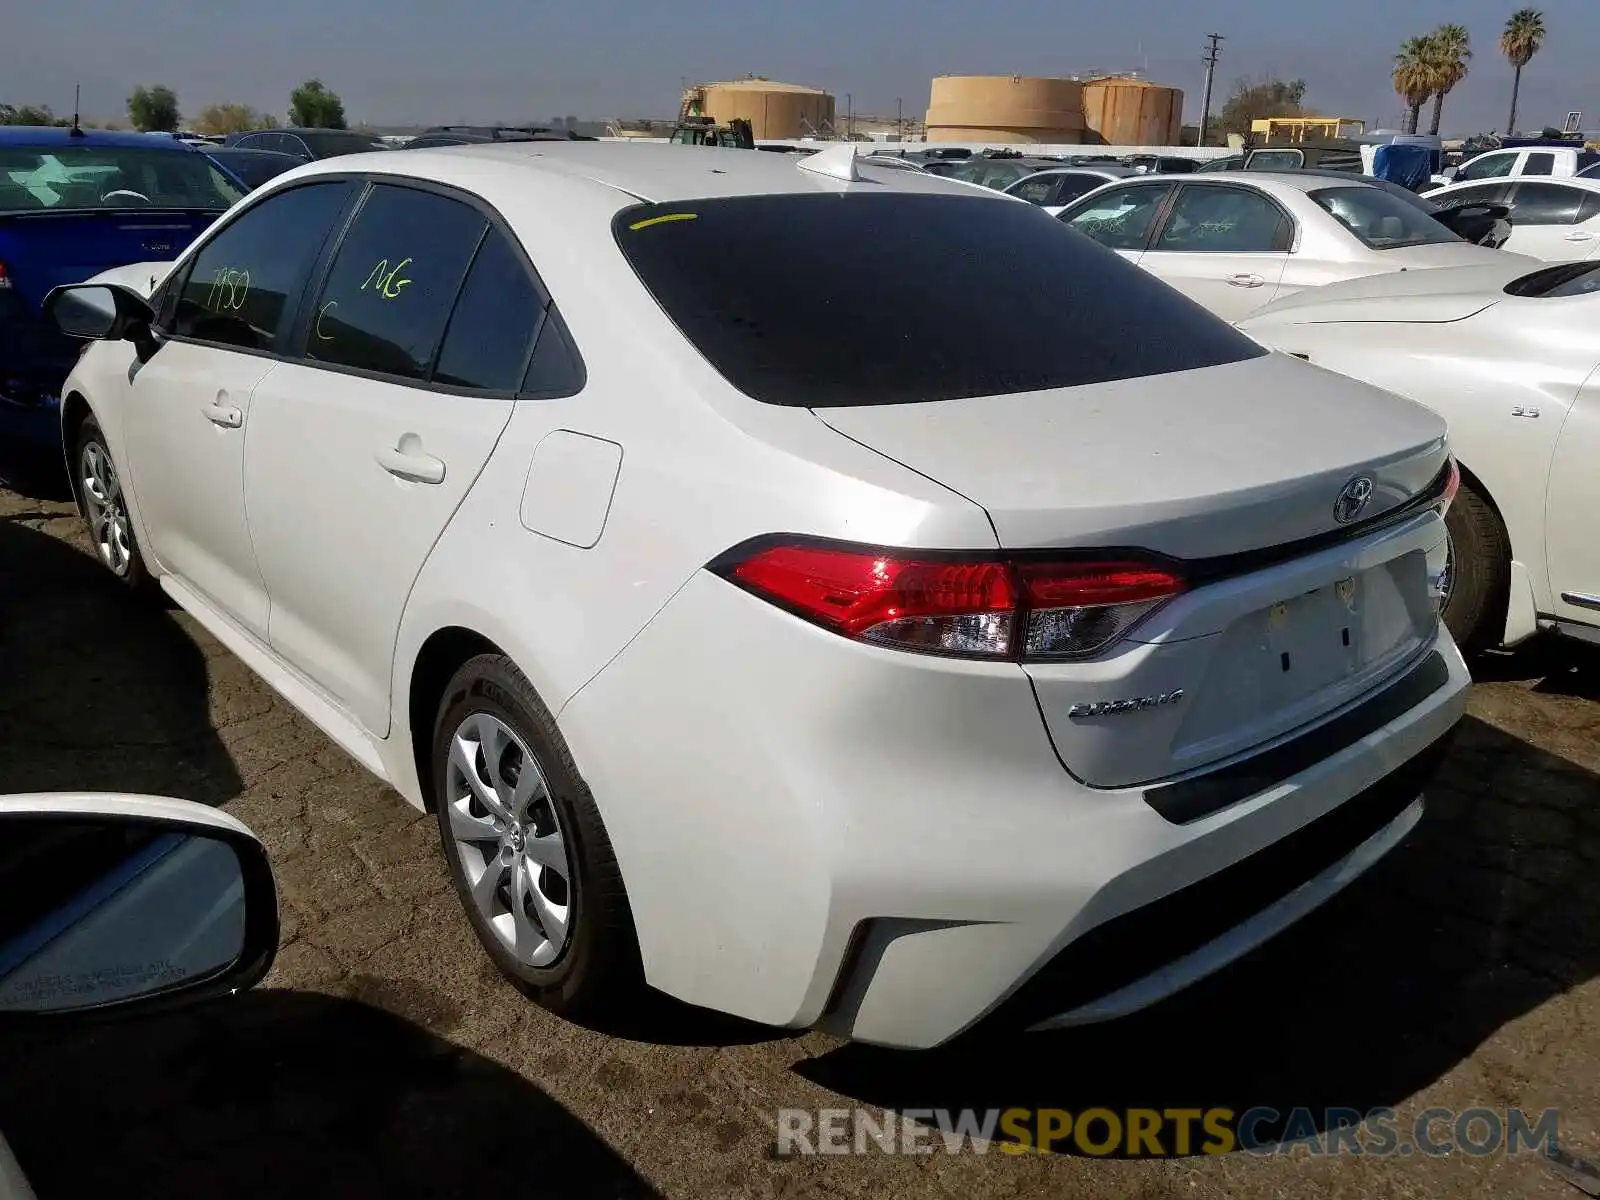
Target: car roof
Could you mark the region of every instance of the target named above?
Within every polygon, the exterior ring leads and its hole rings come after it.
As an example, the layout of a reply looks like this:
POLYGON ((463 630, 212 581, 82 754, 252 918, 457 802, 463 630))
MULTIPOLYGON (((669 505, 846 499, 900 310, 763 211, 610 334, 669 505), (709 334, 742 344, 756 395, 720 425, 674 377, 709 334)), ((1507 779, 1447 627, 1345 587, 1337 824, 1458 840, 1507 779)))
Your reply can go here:
POLYGON ((200 151, 210 156, 223 155, 231 158, 242 157, 260 160, 285 159, 298 163, 302 161, 301 156, 274 150, 249 147, 210 145, 200 151))
POLYGON ((39 126, 0 126, 0 146, 21 146, 38 148, 56 146, 66 147, 71 145, 155 149, 194 154, 195 148, 174 137, 137 132, 84 129, 75 135, 69 127, 39 126))
MULTIPOLYGON (((295 177, 301 181, 313 174, 356 172, 384 173, 514 190, 518 180, 535 171, 551 179, 570 179, 576 187, 597 184, 640 200, 656 203, 724 197, 829 191, 845 186, 843 182, 801 167, 816 160, 730 148, 658 144, 505 141, 440 148, 409 150, 404 154, 380 153, 348 155, 312 164, 295 177)), ((1013 204, 1020 201, 997 190, 959 183, 924 172, 905 171, 864 162, 857 160, 862 176, 885 190, 985 196, 1013 204)))

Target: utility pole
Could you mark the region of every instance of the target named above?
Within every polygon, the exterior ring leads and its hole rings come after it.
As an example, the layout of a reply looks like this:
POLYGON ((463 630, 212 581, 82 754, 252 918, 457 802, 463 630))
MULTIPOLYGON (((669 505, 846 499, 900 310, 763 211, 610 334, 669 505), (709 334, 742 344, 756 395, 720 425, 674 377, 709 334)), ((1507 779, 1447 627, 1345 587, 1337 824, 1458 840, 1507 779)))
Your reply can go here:
POLYGON ((854 140, 854 125, 853 102, 853 95, 847 92, 847 136, 849 140, 854 140))
POLYGON ((897 98, 896 141, 900 142, 904 140, 903 111, 903 98, 897 98))
POLYGON ((1208 33, 1206 37, 1209 44, 1203 59, 1206 69, 1202 103, 1202 112, 1198 131, 1197 146, 1205 146, 1209 122, 1215 67, 1219 57, 1219 43, 1226 38, 1216 33, 1208 33))

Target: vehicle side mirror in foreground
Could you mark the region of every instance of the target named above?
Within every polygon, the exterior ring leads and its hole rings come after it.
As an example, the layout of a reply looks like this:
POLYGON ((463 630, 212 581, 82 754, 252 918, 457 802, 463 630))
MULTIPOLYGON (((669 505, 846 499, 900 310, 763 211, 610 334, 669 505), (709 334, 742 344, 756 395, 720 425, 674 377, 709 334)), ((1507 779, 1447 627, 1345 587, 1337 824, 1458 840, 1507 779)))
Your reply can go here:
POLYGON ((249 988, 266 975, 276 953, 279 931, 276 889, 265 849, 247 827, 225 813, 202 805, 158 797, 67 793, 0 797, 0 1015, 0 1020, 135 1013, 160 1010, 249 988))
POLYGON ((133 340, 134 335, 149 329, 154 315, 147 301, 132 290, 115 284, 77 284, 54 287, 45 298, 44 313, 62 333, 70 337, 87 340, 133 340))

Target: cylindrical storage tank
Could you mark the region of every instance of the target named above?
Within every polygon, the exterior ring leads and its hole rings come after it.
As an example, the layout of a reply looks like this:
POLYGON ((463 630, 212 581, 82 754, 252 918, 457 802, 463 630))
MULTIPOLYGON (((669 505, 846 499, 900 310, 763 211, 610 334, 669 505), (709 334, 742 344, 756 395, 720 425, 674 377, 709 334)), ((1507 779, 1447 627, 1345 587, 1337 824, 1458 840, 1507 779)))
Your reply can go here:
POLYGON ((1181 144, 1183 91, 1135 79, 1111 77, 1083 84, 1082 97, 1085 123, 1093 141, 1109 146, 1176 146, 1181 144))
POLYGON ((1082 85, 1071 79, 1010 76, 943 76, 933 79, 926 121, 926 139, 931 142, 977 142, 1078 144, 1083 138, 1082 85))
POLYGON ((718 124, 725 124, 734 119, 750 120, 755 139, 794 139, 831 130, 835 121, 835 101, 832 95, 814 88, 765 80, 750 79, 744 81, 703 84, 705 99, 702 113, 718 124))

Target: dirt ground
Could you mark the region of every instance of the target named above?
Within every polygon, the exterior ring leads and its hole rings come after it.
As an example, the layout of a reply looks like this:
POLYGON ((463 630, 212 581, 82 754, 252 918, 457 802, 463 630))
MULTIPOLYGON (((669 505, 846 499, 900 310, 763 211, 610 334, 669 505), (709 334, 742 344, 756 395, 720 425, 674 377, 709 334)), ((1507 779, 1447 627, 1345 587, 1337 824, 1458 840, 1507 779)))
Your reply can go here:
POLYGON ((1080 1032, 1025 1037, 980 1051, 892 1054, 685 1013, 633 1039, 576 1028, 546 1016, 490 972, 447 885, 433 823, 362 771, 183 614, 130 603, 98 573, 67 505, 0 492, 0 791, 95 789, 169 794, 221 805, 253 827, 269 846, 281 887, 283 946, 268 982, 253 994, 165 1018, 0 1042, 0 1123, 43 1200, 99 1194, 173 1197, 562 1196, 1033 1198, 1580 1196, 1538 1156, 1217 1156, 1148 1161, 989 1153, 788 1158, 774 1152, 778 1108, 1087 1106, 1394 1107, 1404 1123, 1426 1107, 1559 1108, 1562 1146, 1600 1161, 1600 657, 1554 643, 1478 664, 1470 716, 1430 797, 1428 815, 1403 847, 1330 906, 1245 962, 1142 1017, 1080 1032))

